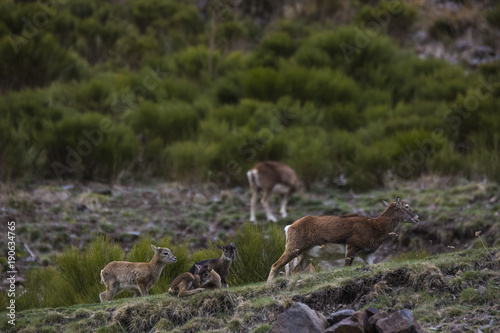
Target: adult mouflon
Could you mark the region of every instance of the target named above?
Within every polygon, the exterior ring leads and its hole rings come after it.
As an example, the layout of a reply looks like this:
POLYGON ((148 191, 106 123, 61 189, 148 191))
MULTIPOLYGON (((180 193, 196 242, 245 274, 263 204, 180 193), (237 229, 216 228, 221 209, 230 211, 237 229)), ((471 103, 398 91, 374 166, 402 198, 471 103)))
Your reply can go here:
POLYGON ((268 279, 271 282, 278 270, 298 256, 300 268, 305 267, 309 264, 309 258, 327 259, 338 259, 335 254, 342 256, 345 260, 345 266, 351 265, 355 257, 361 254, 369 265, 373 263, 373 254, 377 249, 390 235, 400 222, 406 222, 419 223, 419 217, 410 208, 409 204, 397 197, 396 201, 390 204, 384 202, 387 207, 381 215, 375 218, 368 217, 356 214, 340 216, 306 216, 296 221, 288 227, 285 253, 272 265, 268 279))

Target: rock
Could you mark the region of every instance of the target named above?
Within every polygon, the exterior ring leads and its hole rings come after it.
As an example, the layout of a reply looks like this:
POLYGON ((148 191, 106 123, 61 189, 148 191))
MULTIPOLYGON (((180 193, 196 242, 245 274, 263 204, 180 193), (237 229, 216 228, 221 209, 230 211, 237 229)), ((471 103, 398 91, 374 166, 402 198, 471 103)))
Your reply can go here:
POLYGON ((493 56, 495 55, 495 51, 491 47, 479 45, 480 46, 477 46, 473 53, 473 57, 480 58, 480 59, 485 58, 489 56, 493 56))
POLYGON ((365 331, 363 324, 358 322, 358 321, 351 319, 352 317, 350 318, 346 318, 332 326, 325 331, 325 333, 364 333, 365 331))
POLYGON ((297 302, 292 305, 288 310, 278 316, 277 320, 273 327, 267 332, 272 333, 278 333, 293 332, 298 333, 315 332, 322 333, 329 324, 323 315, 313 310, 303 303, 297 302))
POLYGON ((416 326, 410 311, 405 309, 406 310, 398 311, 388 317, 383 319, 379 319, 376 323, 376 332, 383 333, 415 333, 422 332, 420 325, 416 326))
POLYGON ((387 312, 380 312, 373 315, 368 318, 368 324, 365 326, 366 330, 367 333, 375 333, 377 332, 376 328, 376 324, 378 320, 386 318, 390 315, 387 314, 387 312))
POLYGON ((381 319, 383 319, 389 317, 389 315, 385 312, 379 312, 368 319, 369 325, 372 325, 374 327, 377 321, 381 319))
POLYGON ((494 319, 491 319, 489 323, 490 324, 485 325, 480 327, 480 330, 484 330, 488 329, 492 327, 494 323, 494 319))
POLYGON ((74 209, 77 211, 83 212, 87 212, 89 211, 88 207, 84 204, 78 203, 74 203, 74 209))
POLYGON ((94 190, 93 192, 100 195, 108 196, 112 196, 112 191, 108 189, 103 189, 99 190, 94 190))
POLYGON ((487 290, 484 286, 480 286, 475 290, 477 290, 480 295, 480 296, 484 296, 484 295, 487 290))
POLYGON ((472 44, 470 42, 462 40, 463 41, 457 41, 455 44, 455 48, 457 52, 462 52, 471 48, 472 46, 472 44))
POLYGON ((381 312, 377 309, 372 307, 370 307, 365 310, 369 318, 370 317, 371 317, 376 314, 377 314, 381 312))
POLYGON ((361 312, 356 312, 350 319, 358 323, 364 328, 368 326, 368 320, 369 316, 366 310, 361 312))
POLYGON ((408 309, 404 309, 400 311, 401 316, 408 319, 410 325, 414 325, 414 322, 412 314, 408 309))
POLYGON ((330 325, 333 325, 337 323, 346 318, 348 318, 354 315, 355 311, 350 309, 346 309, 344 310, 338 311, 329 315, 326 319, 330 325))
POLYGON ((424 30, 420 30, 414 34, 413 37, 416 42, 420 43, 424 43, 428 41, 429 39, 427 32, 424 30))

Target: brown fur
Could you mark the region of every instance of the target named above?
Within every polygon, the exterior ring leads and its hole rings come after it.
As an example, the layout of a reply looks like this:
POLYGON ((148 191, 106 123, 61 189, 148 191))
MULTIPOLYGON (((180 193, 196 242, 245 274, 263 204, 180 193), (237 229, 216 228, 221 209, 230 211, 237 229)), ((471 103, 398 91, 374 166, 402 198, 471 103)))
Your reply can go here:
POLYGON ((100 294, 100 298, 101 302, 113 300, 113 297, 125 290, 130 289, 135 290, 134 297, 148 295, 148 290, 152 288, 157 281, 165 265, 169 263, 174 263, 177 261, 176 257, 172 254, 168 248, 156 247, 151 244, 155 254, 149 263, 142 262, 137 262, 115 261, 111 262, 101 270, 101 282, 106 285, 106 291, 100 294))
POLYGON ((201 292, 207 289, 219 289, 221 286, 221 280, 219 275, 212 268, 207 265, 201 267, 197 266, 198 272, 197 274, 193 274, 189 272, 184 273, 175 278, 172 282, 168 291, 172 295, 178 295, 178 297, 182 297, 191 295, 196 293, 201 292))
POLYGON ((201 285, 202 288, 207 289, 221 289, 222 285, 220 276, 213 268, 210 273, 209 281, 201 285))
POLYGON ((252 194, 251 203, 251 214, 250 221, 255 223, 255 208, 257 200, 258 190, 260 187, 263 191, 263 195, 261 201, 265 211, 267 220, 276 221, 276 219, 271 212, 268 201, 270 194, 280 186, 283 187, 280 212, 282 218, 287 216, 286 207, 289 196, 297 190, 298 184, 297 176, 292 168, 282 163, 271 161, 265 161, 257 164, 250 170, 247 172, 247 176, 250 186, 252 194))
POLYGON ((197 270, 196 266, 200 267, 204 265, 207 265, 217 272, 220 275, 222 287, 227 288, 228 285, 226 280, 229 274, 229 270, 231 265, 235 258, 237 251, 235 244, 231 242, 231 243, 224 246, 218 246, 223 252, 220 258, 211 259, 207 259, 202 261, 197 262, 190 268, 189 272, 192 274, 196 274, 198 270, 197 270))
POLYGON ((359 252, 372 253, 380 246, 400 222, 407 221, 418 223, 418 215, 414 214, 406 203, 402 202, 398 196, 396 201, 389 205, 381 215, 375 218, 371 218, 359 215, 335 216, 307 216, 295 221, 288 229, 285 253, 274 263, 269 274, 268 281, 272 280, 279 269, 308 249, 314 246, 320 246, 324 244, 346 244, 347 248, 345 258, 345 266, 351 265, 355 257, 359 252))

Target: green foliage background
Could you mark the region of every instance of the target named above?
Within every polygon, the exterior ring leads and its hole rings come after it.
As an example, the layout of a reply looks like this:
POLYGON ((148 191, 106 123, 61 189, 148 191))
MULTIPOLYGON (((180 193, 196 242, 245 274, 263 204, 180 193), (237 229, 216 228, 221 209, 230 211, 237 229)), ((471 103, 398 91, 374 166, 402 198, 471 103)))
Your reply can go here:
MULTIPOLYGON (((500 64, 488 64, 468 73, 460 66, 434 59, 423 60, 398 45, 393 35, 416 19, 415 9, 408 6, 377 34, 364 29, 364 23, 387 10, 388 2, 365 4, 356 2, 358 13, 349 26, 333 25, 327 21, 281 20, 265 26, 215 0, 208 9, 200 12, 193 1, 127 1, 116 3, 101 0, 45 2, 16 2, 9 0, 0 3, 0 56, 2 63, 0 70, 0 179, 73 178, 107 180, 126 180, 159 177, 169 180, 210 181, 210 175, 227 171, 230 162, 245 170, 259 160, 272 159, 288 163, 296 169, 306 186, 319 180, 332 184, 343 173, 350 188, 363 189, 381 185, 387 172, 410 179, 424 173, 433 173, 500 180, 499 162, 500 104, 500 64), (365 37, 363 46, 355 43, 365 37)), ((233 173, 224 185, 245 183, 244 171, 233 173)), ((325 13, 335 12, 338 2, 322 5, 325 13)), ((494 28, 498 10, 494 10, 485 17, 494 28)))

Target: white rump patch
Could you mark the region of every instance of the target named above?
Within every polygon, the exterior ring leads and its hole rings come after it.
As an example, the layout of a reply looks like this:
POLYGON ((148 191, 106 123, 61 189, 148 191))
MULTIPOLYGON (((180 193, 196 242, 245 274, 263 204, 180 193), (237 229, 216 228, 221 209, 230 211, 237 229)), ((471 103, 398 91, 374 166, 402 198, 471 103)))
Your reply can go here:
POLYGON ((288 193, 290 191, 290 187, 282 184, 276 184, 273 188, 272 192, 284 194, 288 193))
POLYGON ((261 185, 259 180, 258 171, 257 169, 253 169, 249 171, 254 175, 254 179, 257 186, 257 187, 261 188, 261 185))

